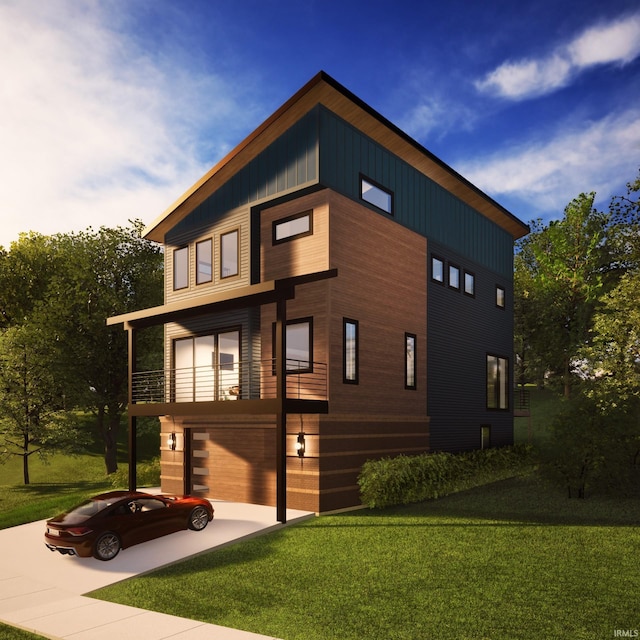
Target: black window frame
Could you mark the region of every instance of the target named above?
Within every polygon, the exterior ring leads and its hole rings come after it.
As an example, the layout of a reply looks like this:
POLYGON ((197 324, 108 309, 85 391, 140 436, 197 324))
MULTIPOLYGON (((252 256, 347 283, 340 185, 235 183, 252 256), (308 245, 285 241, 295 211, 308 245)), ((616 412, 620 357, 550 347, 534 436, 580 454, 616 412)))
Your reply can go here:
POLYGON ((417 335, 409 332, 405 332, 404 337, 404 388, 407 390, 417 390, 417 335), (413 384, 409 384, 409 370, 408 343, 410 338, 413 342, 413 368, 412 372, 413 384))
POLYGON ((511 365, 509 357, 492 353, 486 353, 486 409, 489 411, 501 411, 508 412, 510 409, 510 369, 511 365), (496 379, 493 388, 493 393, 490 397, 490 359, 495 359, 496 379), (506 365, 505 375, 501 378, 500 371, 501 371, 500 364, 502 360, 506 365), (500 406, 501 392, 504 392, 505 406, 500 406))
POLYGON ((272 244, 273 246, 291 241, 296 239, 313 235, 313 209, 298 213, 276 220, 272 221, 272 244), (278 226, 305 217, 309 217, 309 230, 292 234, 282 238, 277 238, 277 230, 278 226))
POLYGON ((447 268, 447 283, 449 288, 456 291, 461 291, 461 274, 462 272, 460 266, 454 263, 448 263, 447 268), (457 284, 451 284, 451 273, 453 269, 457 274, 457 284))
POLYGON ((443 286, 445 285, 445 269, 446 265, 444 259, 438 255, 432 253, 431 258, 431 280, 436 283, 443 286), (434 261, 440 263, 442 276, 441 279, 436 278, 434 274, 434 261))
MULTIPOLYGON (((313 358, 314 344, 313 316, 288 320, 285 325, 285 336, 287 327, 298 324, 309 324, 309 366, 306 368, 289 369, 285 362, 285 371, 286 375, 291 375, 313 373, 314 369, 314 362, 313 358)), ((273 362, 272 373, 276 376, 276 359, 278 356, 275 351, 276 339, 276 323, 272 323, 272 354, 273 362)), ((285 354, 286 361, 288 362, 290 358, 285 354)), ((288 341, 287 346, 288 349, 288 341)))
POLYGON ((343 320, 343 383, 356 385, 359 384, 359 322, 360 321, 345 317, 343 320), (354 340, 353 366, 354 372, 353 378, 348 377, 349 362, 347 346, 347 325, 353 325, 355 333, 354 340))
POLYGON ((465 269, 463 271, 462 290, 465 295, 470 297, 475 298, 475 279, 476 281, 475 273, 471 271, 465 269), (472 292, 467 292, 467 276, 471 277, 473 286, 472 287, 472 292))
POLYGON ((394 200, 395 202, 394 192, 376 181, 361 173, 359 175, 359 195, 361 200, 390 216, 394 216, 394 200), (376 189, 389 196, 389 210, 364 197, 364 182, 376 189))
POLYGON ((506 310, 506 288, 500 285, 496 285, 495 298, 495 306, 499 309, 506 310), (502 297, 502 304, 500 304, 500 297, 499 295, 501 291, 502 297))

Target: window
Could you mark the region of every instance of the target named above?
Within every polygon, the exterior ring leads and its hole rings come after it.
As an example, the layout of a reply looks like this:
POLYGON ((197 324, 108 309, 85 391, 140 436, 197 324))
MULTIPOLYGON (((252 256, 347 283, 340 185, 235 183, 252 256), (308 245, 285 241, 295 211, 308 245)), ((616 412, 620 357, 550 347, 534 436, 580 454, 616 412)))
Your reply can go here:
POLYGON ((280 220, 274 221, 272 228, 272 243, 276 244, 297 238, 313 234, 313 227, 312 223, 313 211, 307 211, 280 220))
POLYGON ((358 384, 359 380, 359 362, 358 353, 359 347, 358 342, 359 338, 358 333, 359 328, 358 321, 352 320, 345 318, 343 321, 343 382, 350 384, 358 384))
POLYGON ((220 252, 221 268, 221 278, 225 278, 238 275, 239 271, 238 260, 239 231, 235 230, 234 231, 226 233, 221 236, 221 248, 220 252))
POLYGON ((474 297, 475 295, 475 276, 472 272, 464 271, 464 293, 469 296, 474 297))
MULTIPOLYGON (((286 373, 309 373, 313 371, 313 321, 311 317, 303 319, 288 321, 286 325, 286 373)), ((273 371, 274 376, 276 372, 275 365, 275 360, 278 356, 275 351, 276 335, 276 323, 273 323, 273 371)))
POLYGON ((361 199, 373 205, 387 213, 393 215, 393 194, 379 185, 368 179, 361 176, 361 199))
POLYGON ((184 289, 189 286, 189 247, 183 247, 173 251, 173 286, 174 290, 184 289))
POLYGON ((486 449, 491 447, 491 425, 481 425, 481 449, 486 449))
POLYGON ((504 288, 496 284, 496 306, 500 308, 505 308, 506 300, 506 296, 504 288))
POLYGON ((487 409, 507 410, 509 402, 509 364, 508 359, 499 356, 491 355, 487 355, 487 409))
POLYGON ((449 277, 448 283, 450 288, 458 290, 460 289, 460 269, 456 265, 450 264, 449 265, 448 273, 449 277))
POLYGON ((405 332, 405 388, 415 390, 416 386, 416 336, 405 332))
POLYGON ((212 240, 210 239, 196 243, 196 284, 201 284, 212 281, 212 263, 213 253, 212 240))
POLYGON ((432 280, 441 284, 444 284, 444 261, 436 256, 432 256, 431 263, 431 276, 432 280))

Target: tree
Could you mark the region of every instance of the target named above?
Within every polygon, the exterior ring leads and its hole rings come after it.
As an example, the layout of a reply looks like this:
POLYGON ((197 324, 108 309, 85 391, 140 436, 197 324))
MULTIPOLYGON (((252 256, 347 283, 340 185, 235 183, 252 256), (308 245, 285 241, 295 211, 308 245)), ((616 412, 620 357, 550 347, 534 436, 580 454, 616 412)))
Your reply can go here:
POLYGON ((545 229, 539 222, 534 224, 534 231, 520 241, 515 263, 516 311, 519 315, 515 324, 521 332, 521 352, 526 348, 528 361, 533 360, 561 377, 565 396, 570 396, 572 377, 572 364, 579 350, 588 338, 592 315, 599 299, 609 285, 608 273, 611 261, 607 239, 608 214, 599 213, 593 206, 595 193, 582 194, 568 205, 561 220, 551 222, 545 229))
POLYGON ((13 456, 21 456, 23 463, 23 484, 29 484, 29 458, 35 454, 45 460, 52 452, 77 453, 87 444, 87 439, 72 419, 72 415, 64 410, 64 392, 49 366, 50 356, 47 344, 39 327, 29 324, 8 328, 0 334, 0 353, 2 357, 0 364, 0 461, 4 461, 13 456))
MULTIPOLYGON (((42 326, 47 328, 52 343, 56 345, 56 370, 69 384, 68 388, 75 405, 94 411, 98 431, 104 445, 107 474, 117 471, 117 438, 128 398, 127 339, 122 327, 107 327, 107 317, 161 304, 163 296, 163 256, 158 246, 141 238, 142 225, 137 221, 129 228, 91 230, 59 237, 61 267, 51 282, 44 302, 39 306, 38 319, 42 326)), ((140 352, 146 358, 145 367, 159 369, 162 365, 161 333, 149 331, 140 335, 140 352)))

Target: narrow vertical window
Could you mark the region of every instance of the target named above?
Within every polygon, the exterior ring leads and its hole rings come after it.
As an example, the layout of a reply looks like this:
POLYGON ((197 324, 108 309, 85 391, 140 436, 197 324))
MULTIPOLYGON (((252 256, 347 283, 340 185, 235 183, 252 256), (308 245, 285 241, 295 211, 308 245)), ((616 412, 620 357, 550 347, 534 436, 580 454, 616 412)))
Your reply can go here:
MULTIPOLYGON (((285 358, 286 360, 286 374, 309 373, 313 372, 313 318, 302 319, 287 321, 285 330, 286 350, 285 358)), ((275 352, 276 334, 276 323, 273 323, 272 328, 273 370, 272 371, 274 376, 276 372, 275 362, 279 355, 275 352)))
POLYGON ((475 276, 473 273, 465 271, 464 274, 464 293, 469 296, 475 297, 475 276))
POLYGON ((239 232, 237 230, 221 235, 221 248, 220 252, 221 268, 221 278, 225 278, 238 275, 239 271, 239 232))
POLYGON ((431 276, 432 280, 441 284, 444 284, 444 261, 436 256, 432 256, 431 263, 431 276))
POLYGON ((405 336, 405 389, 416 389, 416 336, 412 334, 406 333, 405 336))
POLYGON ((496 306, 500 308, 505 308, 506 301, 506 297, 505 290, 503 287, 496 285, 496 306))
POLYGON ((507 410, 509 407, 509 364, 508 359, 493 355, 487 355, 487 409, 507 410))
POLYGON ((359 381, 358 352, 359 347, 358 342, 358 322, 345 318, 343 321, 343 379, 344 383, 353 384, 358 384, 359 381))
POLYGON ((212 281, 212 261, 213 255, 212 240, 210 239, 196 243, 196 284, 202 284, 212 281))
POLYGON ((448 274, 449 278, 448 281, 449 287, 458 290, 460 289, 460 269, 455 265, 449 264, 448 274))
POLYGON ((174 290, 183 289, 189 287, 189 250, 188 246, 174 250, 173 255, 173 286, 174 290))
POLYGON ((481 449, 487 449, 491 447, 491 425, 481 425, 481 449))

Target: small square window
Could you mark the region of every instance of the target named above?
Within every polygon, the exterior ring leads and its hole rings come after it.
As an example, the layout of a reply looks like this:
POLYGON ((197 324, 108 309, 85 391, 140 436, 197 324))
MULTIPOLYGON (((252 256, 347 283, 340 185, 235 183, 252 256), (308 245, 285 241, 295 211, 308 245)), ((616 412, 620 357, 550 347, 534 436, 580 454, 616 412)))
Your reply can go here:
POLYGON ((506 295, 505 290, 503 287, 496 285, 496 306, 500 308, 504 309, 506 304, 506 295))
POLYGON ((393 196, 392 192, 387 190, 369 179, 361 177, 361 199, 373 205, 387 213, 393 215, 393 196))
POLYGON ((455 265, 450 264, 448 272, 449 276, 448 285, 452 288, 458 290, 460 289, 460 269, 455 265))
POLYGON ((464 293, 469 296, 474 297, 475 295, 475 276, 472 272, 464 271, 464 293))
POLYGON ((431 276, 432 280, 441 284, 444 284, 444 261, 436 256, 432 256, 431 265, 431 276))

